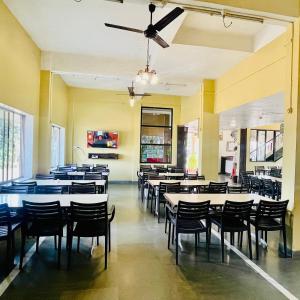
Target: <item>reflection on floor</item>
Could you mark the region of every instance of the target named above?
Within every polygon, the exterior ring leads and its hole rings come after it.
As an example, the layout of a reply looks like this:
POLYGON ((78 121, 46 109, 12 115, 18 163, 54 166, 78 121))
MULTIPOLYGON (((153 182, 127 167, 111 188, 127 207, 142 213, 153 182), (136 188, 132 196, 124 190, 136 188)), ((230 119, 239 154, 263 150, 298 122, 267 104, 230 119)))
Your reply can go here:
MULTIPOLYGON (((182 236, 182 243, 184 250, 180 254, 180 265, 176 267, 174 252, 167 249, 167 236, 164 232, 164 223, 158 224, 139 199, 136 184, 121 185, 111 184, 109 190, 111 204, 116 204, 116 217, 112 229, 112 251, 109 257, 108 271, 104 271, 103 246, 96 247, 90 259, 89 254, 91 243, 90 239, 82 240, 80 253, 76 254, 74 242, 71 271, 66 271, 66 262, 65 239, 63 243, 62 270, 56 270, 56 257, 52 238, 46 239, 40 248, 40 254, 35 254, 20 274, 16 278, 3 295, 2 299, 129 299, 185 299, 286 299, 281 293, 251 269, 233 252, 227 252, 226 263, 221 264, 221 254, 218 240, 214 237, 209 262, 207 258, 204 242, 200 244, 198 255, 194 256, 194 241, 192 237, 182 236)), ((259 265, 275 279, 295 295, 300 295, 300 287, 298 280, 300 273, 300 259, 280 259, 277 252, 278 242, 277 234, 269 236, 270 242, 268 250, 262 249, 259 265)), ((245 240, 243 252, 247 255, 247 244, 245 240)), ((1 257, 6 252, 1 248, 1 257)))

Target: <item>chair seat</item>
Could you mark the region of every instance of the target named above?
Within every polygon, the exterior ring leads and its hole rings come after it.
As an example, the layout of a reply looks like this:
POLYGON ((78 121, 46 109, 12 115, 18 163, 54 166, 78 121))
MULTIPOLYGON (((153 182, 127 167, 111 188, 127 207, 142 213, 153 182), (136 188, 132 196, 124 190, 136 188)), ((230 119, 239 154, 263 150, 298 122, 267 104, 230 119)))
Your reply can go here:
POLYGON ((73 231, 73 235, 76 236, 85 237, 89 237, 105 235, 107 230, 106 227, 105 223, 101 222, 92 222, 88 221, 90 222, 78 222, 75 226, 74 230, 73 231))
POLYGON ((221 222, 221 216, 213 215, 211 221, 212 219, 212 223, 216 224, 219 227, 223 227, 224 231, 227 232, 227 231, 230 232, 246 231, 247 230, 247 226, 244 222, 244 221, 238 218, 223 217, 223 219, 221 222))
POLYGON ((262 217, 258 219, 254 218, 256 217, 251 217, 250 219, 250 223, 253 225, 257 226, 258 228, 272 230, 277 230, 282 228, 283 226, 279 222, 272 218, 264 218, 262 217))
POLYGON ((177 225, 177 230, 180 232, 186 233, 193 232, 199 232, 206 231, 206 227, 207 228, 204 223, 200 220, 179 220, 181 221, 176 223, 176 218, 175 216, 171 216, 170 221, 171 219, 171 223, 175 226, 177 225))
MULTIPOLYGON (((6 226, 0 226, 0 239, 2 238, 6 238, 8 234, 8 227, 6 226)), ((12 231, 14 231, 18 229, 21 225, 21 223, 14 223, 16 224, 12 224, 12 231)))

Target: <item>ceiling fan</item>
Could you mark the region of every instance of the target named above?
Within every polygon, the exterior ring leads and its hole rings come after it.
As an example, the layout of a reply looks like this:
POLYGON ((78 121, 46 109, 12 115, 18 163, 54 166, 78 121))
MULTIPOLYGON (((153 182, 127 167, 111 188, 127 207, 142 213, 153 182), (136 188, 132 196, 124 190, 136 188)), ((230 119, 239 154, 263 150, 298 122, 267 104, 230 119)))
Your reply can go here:
POLYGON ((168 43, 161 38, 158 34, 158 33, 162 30, 172 22, 180 15, 184 12, 184 9, 177 7, 155 24, 153 26, 153 14, 156 8, 157 7, 153 4, 149 4, 150 18, 150 23, 145 31, 138 29, 123 26, 106 23, 105 22, 105 26, 117 29, 125 30, 133 32, 140 33, 144 34, 146 38, 151 39, 161 46, 161 47, 165 48, 169 47, 168 43))
MULTIPOLYGON (((132 85, 129 87, 128 88, 128 94, 130 98, 141 97, 151 96, 151 94, 147 93, 135 93, 134 90, 134 86, 132 81, 132 85)), ((126 94, 117 94, 120 95, 128 95, 126 94)))

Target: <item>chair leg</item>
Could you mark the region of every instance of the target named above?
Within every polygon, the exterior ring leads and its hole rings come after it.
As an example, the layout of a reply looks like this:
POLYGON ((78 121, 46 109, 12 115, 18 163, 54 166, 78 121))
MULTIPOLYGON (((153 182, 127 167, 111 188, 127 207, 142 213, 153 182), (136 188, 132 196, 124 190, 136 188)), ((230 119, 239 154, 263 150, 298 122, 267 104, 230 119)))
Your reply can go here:
POLYGON ((267 244, 268 240, 268 233, 269 232, 265 231, 265 241, 267 244))
POLYGON ((57 248, 57 238, 55 234, 54 239, 54 244, 56 250, 57 248))
POLYGON ((175 244, 176 242, 176 265, 178 265, 178 237, 179 235, 176 229, 176 239, 175 244))
POLYGON ((73 237, 72 234, 69 234, 69 240, 68 245, 69 243, 68 248, 68 261, 67 266, 68 270, 70 268, 71 260, 72 244, 73 237))
POLYGON ((198 239, 198 235, 199 234, 195 233, 195 255, 197 255, 197 251, 198 239))
POLYGON ((80 236, 78 236, 77 241, 77 253, 79 253, 80 249, 80 236))
MULTIPOLYGON (((61 262, 61 246, 62 238, 62 234, 61 234, 59 235, 58 236, 58 254, 57 252, 58 258, 58 268, 60 268, 61 262)), ((56 241, 56 237, 55 235, 55 239, 56 241)))
POLYGON ((108 231, 109 245, 109 252, 111 252, 111 227, 110 222, 108 226, 108 231))
POLYGON ((105 271, 107 268, 107 254, 108 250, 107 252, 108 248, 108 238, 106 234, 105 237, 105 271))
POLYGON ((21 235, 21 247, 20 258, 19 269, 22 270, 23 266, 23 260, 25 253, 25 241, 26 237, 25 233, 22 232, 21 235))
POLYGON ((256 260, 259 260, 259 235, 258 230, 259 229, 255 228, 256 243, 256 260))
POLYGON ((174 244, 174 230, 175 226, 173 224, 172 229, 172 244, 174 244))
POLYGON ((222 229, 221 230, 221 244, 222 258, 222 262, 223 264, 225 260, 224 257, 224 233, 222 229))
POLYGON ((285 257, 287 257, 287 241, 286 234, 286 230, 285 225, 282 231, 283 233, 284 250, 285 257))
POLYGON ((11 254, 12 250, 11 252, 12 239, 11 235, 9 235, 7 236, 7 240, 6 257, 6 270, 8 275, 11 264, 12 252, 11 254))
POLYGON ((37 236, 36 239, 36 252, 38 255, 39 251, 39 236, 37 236))
POLYGON ((253 259, 252 252, 252 245, 251 234, 251 230, 249 225, 248 230, 248 237, 249 251, 249 255, 251 260, 253 259))
MULTIPOLYGON (((160 223, 160 204, 158 201, 158 209, 157 207, 158 211, 158 223, 160 223)), ((155 211, 154 214, 155 216, 155 211)))
POLYGON ((243 240, 243 232, 238 233, 240 234, 240 236, 239 247, 242 248, 243 240))
POLYGON ((99 236, 97 236, 97 246, 99 246, 99 236))
POLYGON ((211 229, 207 228, 206 233, 206 240, 207 256, 207 257, 209 261, 210 253, 210 237, 209 230, 211 229))
POLYGON ((15 253, 15 235, 13 231, 12 234, 12 255, 14 261, 15 253))
POLYGON ((168 238, 168 249, 170 249, 170 244, 171 230, 171 222, 169 222, 168 238))

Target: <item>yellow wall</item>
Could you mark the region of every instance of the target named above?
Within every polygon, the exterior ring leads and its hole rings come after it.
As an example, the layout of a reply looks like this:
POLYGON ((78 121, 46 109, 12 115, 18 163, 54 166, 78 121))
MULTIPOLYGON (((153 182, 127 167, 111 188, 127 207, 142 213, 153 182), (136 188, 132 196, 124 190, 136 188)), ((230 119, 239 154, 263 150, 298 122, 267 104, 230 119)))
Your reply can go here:
POLYGON ((39 138, 39 162, 38 171, 41 173, 48 173, 51 168, 51 128, 52 124, 58 125, 65 128, 67 133, 69 98, 68 87, 59 75, 51 73, 50 71, 41 71, 40 103, 40 111, 39 115, 40 119, 39 138))
POLYGON ((68 161, 78 163, 108 163, 111 171, 110 180, 116 180, 129 181, 136 180, 136 172, 138 168, 139 162, 140 123, 141 105, 153 107, 164 107, 173 108, 173 132, 172 163, 176 163, 176 154, 177 126, 180 121, 180 98, 175 96, 154 95, 150 97, 145 98, 132 108, 129 105, 127 96, 116 96, 117 92, 75 88, 70 88, 70 110, 68 138, 69 143, 68 150, 68 161), (99 149, 87 148, 87 130, 98 130, 96 129, 111 130, 119 131, 120 144, 118 149, 99 149), (87 160, 88 153, 99 153, 117 153, 121 156, 119 160, 87 160), (78 146, 82 149, 74 149, 73 146, 78 146))
POLYGON ((203 2, 207 2, 217 4, 239 8, 271 13, 289 16, 293 16, 294 17, 299 16, 299 0, 202 0, 203 2))
POLYGON ((1 0, 0 3, 0 87, 0 102, 32 115, 34 118, 34 137, 33 141, 34 145, 33 152, 33 172, 36 172, 38 161, 38 125, 39 103, 40 71, 40 51, 12 14, 8 10, 1 0))
POLYGON ((216 88, 215 111, 217 113, 240 106, 244 104, 276 94, 276 93, 285 91, 286 86, 287 56, 288 54, 286 45, 289 43, 291 36, 291 27, 288 31, 258 51, 247 58, 216 80, 216 88))
POLYGON ((187 97, 182 97, 181 100, 181 117, 180 121, 182 125, 186 124, 192 121, 199 119, 201 114, 201 90, 199 90, 195 95, 187 97))

